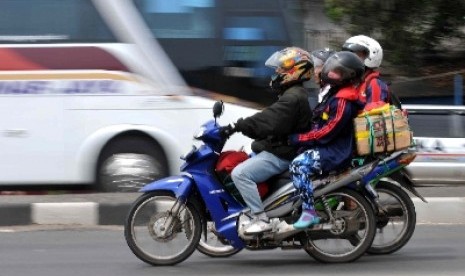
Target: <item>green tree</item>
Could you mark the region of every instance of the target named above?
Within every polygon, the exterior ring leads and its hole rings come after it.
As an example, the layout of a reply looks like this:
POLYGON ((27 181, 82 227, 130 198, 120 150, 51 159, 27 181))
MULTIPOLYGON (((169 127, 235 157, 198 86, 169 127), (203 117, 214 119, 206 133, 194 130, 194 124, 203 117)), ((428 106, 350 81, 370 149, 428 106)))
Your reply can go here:
POLYGON ((464 39, 465 13, 465 0, 450 1, 438 0, 325 0, 325 12, 335 22, 343 26, 351 35, 362 34, 369 35, 380 41, 386 53, 386 59, 396 65, 410 65, 420 66, 425 56, 432 54, 441 49, 444 43, 453 39, 456 45, 464 45, 456 42, 464 39))

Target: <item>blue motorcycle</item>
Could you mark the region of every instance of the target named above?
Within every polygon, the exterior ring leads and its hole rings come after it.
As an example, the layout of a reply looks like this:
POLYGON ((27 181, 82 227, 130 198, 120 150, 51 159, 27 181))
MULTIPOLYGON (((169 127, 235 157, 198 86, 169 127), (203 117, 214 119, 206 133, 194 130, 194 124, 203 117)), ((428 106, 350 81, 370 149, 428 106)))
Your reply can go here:
POLYGON ((215 120, 223 113, 224 107, 222 102, 216 102, 213 108, 214 119, 202 125, 200 131, 194 138, 203 142, 201 146, 195 147, 183 157, 184 162, 180 175, 168 177, 148 184, 140 190, 143 194, 132 204, 125 225, 125 236, 128 246, 139 259, 152 265, 174 265, 187 259, 199 245, 203 233, 205 238, 209 223, 214 224, 215 234, 222 243, 231 247, 237 252, 243 249, 260 250, 276 248, 289 249, 303 249, 314 258, 322 262, 334 263, 354 261, 363 255, 370 247, 375 236, 377 224, 373 206, 359 190, 370 185, 370 181, 379 177, 380 173, 377 169, 384 167, 392 160, 402 160, 408 157, 403 153, 379 166, 380 160, 375 160, 359 167, 334 175, 323 176, 315 180, 315 206, 321 219, 319 224, 304 230, 294 229, 292 225, 300 215, 302 202, 289 177, 277 177, 267 182, 271 190, 263 200, 267 214, 274 228, 268 232, 251 235, 246 234, 243 229, 250 221, 250 210, 243 205, 220 180, 214 169, 227 138, 220 135, 220 126, 215 120))

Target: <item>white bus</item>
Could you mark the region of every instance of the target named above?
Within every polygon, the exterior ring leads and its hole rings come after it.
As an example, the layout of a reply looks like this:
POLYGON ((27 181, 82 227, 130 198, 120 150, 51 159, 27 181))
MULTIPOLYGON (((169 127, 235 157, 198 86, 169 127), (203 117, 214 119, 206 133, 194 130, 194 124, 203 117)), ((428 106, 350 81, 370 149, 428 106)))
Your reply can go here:
MULTIPOLYGON (((136 1, 138 5, 129 0, 2 0, 0 11, 0 186, 7 187, 22 185, 55 185, 98 184, 99 189, 105 191, 117 191, 133 188, 154 179, 178 172, 181 161, 178 157, 190 149, 192 142, 192 135, 199 125, 212 117, 212 100, 190 95, 190 90, 177 69, 153 35, 140 13, 140 5, 144 2, 147 10, 171 1, 136 1)), ((220 122, 227 123, 255 113, 256 109, 229 104, 220 122)), ((227 144, 230 149, 249 144, 250 140, 237 133, 227 144)), ((186 8, 196 9, 213 4, 214 0, 181 1, 186 8)), ((189 44, 184 44, 184 50, 189 51, 189 44)))

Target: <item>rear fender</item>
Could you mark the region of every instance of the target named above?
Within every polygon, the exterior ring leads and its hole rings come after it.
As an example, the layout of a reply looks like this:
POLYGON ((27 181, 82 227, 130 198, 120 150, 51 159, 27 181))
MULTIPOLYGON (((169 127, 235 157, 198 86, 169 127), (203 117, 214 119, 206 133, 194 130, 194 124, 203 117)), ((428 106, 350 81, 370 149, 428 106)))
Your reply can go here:
POLYGON ((427 203, 427 200, 416 190, 413 182, 404 168, 394 173, 383 179, 384 180, 394 183, 409 191, 414 195, 421 199, 423 202, 427 203))
POLYGON ((181 198, 185 200, 189 197, 192 192, 193 188, 195 185, 194 180, 190 176, 186 175, 179 175, 177 176, 172 176, 161 179, 150 183, 141 188, 139 191, 144 193, 163 190, 164 191, 169 191, 173 193, 176 198, 181 198))

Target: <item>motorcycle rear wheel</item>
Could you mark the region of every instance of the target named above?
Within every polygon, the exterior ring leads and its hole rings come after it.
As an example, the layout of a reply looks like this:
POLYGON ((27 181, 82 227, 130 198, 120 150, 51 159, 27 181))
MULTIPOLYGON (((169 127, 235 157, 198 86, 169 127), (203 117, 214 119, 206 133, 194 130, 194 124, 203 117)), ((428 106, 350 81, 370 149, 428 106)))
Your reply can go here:
POLYGON ((416 221, 416 214, 414 204, 410 197, 403 189, 388 181, 380 181, 378 185, 375 188, 379 195, 380 205, 388 210, 387 216, 377 215, 377 227, 375 237, 371 246, 366 252, 370 254, 390 254, 402 248, 410 239, 415 231, 416 221))
MULTIPOLYGON (((375 235, 376 221, 373 209, 370 203, 360 194, 352 190, 342 188, 324 195, 328 198, 336 198, 339 202, 338 206, 331 207, 331 211, 336 220, 340 222, 344 229, 339 234, 332 230, 325 230, 307 231, 307 237, 303 243, 305 251, 311 256, 317 260, 324 263, 336 263, 351 262, 361 257, 371 245, 375 235), (356 223, 354 225, 354 218, 356 223)), ((321 199, 316 198, 315 203, 321 199)))
POLYGON ((179 212, 177 216, 171 215, 171 209, 176 201, 176 198, 168 192, 156 191, 141 196, 133 203, 131 207, 125 223, 125 238, 128 245, 132 252, 141 260, 152 265, 173 265, 183 261, 189 257, 195 250, 199 242, 201 234, 201 220, 198 211, 193 202, 188 201, 184 207, 179 212), (172 219, 171 227, 164 224, 168 219, 172 219))

